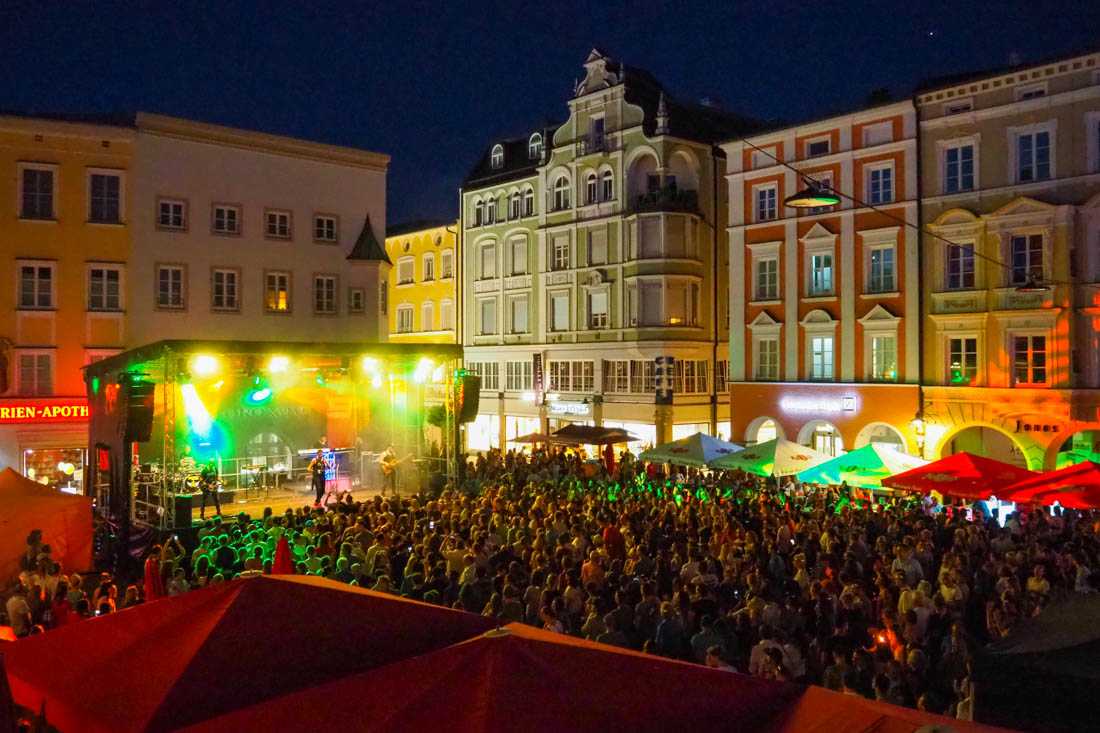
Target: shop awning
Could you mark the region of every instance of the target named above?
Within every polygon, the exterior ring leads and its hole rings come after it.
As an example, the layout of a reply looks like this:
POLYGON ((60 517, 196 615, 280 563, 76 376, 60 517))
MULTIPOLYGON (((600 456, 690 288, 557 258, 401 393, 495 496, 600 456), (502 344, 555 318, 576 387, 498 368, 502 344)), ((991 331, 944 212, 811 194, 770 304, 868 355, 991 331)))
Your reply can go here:
POLYGON ((639 440, 639 438, 619 428, 615 428, 570 424, 553 433, 551 437, 551 442, 562 445, 601 445, 625 443, 639 440))
POLYGON ((544 444, 550 442, 551 436, 544 433, 534 432, 516 438, 508 442, 526 444, 544 444))
POLYGON ((814 484, 837 485, 843 483, 855 487, 876 489, 881 487, 884 478, 925 465, 928 462, 907 454, 887 444, 872 443, 800 472, 797 477, 800 481, 814 484))
POLYGON ((762 476, 785 476, 795 474, 829 460, 831 456, 779 437, 747 448, 739 452, 721 457, 711 462, 711 467, 732 470, 739 470, 762 476))
POLYGON ((1087 461, 1058 470, 1027 478, 996 494, 999 499, 1019 503, 1039 503, 1045 505, 1050 505, 1056 502, 1062 506, 1078 509, 1093 509, 1100 508, 1100 464, 1091 461, 1087 461))
POLYGON ((685 438, 657 446, 641 453, 639 459, 655 463, 666 463, 677 465, 704 467, 719 458, 743 450, 742 446, 726 442, 702 433, 696 433, 685 438))
POLYGON ((883 479, 882 486, 896 489, 924 493, 935 491, 945 496, 969 499, 987 499, 994 495, 1000 496, 1004 489, 1024 479, 1036 476, 1034 472, 1006 463, 964 452, 960 452, 917 468, 883 479))

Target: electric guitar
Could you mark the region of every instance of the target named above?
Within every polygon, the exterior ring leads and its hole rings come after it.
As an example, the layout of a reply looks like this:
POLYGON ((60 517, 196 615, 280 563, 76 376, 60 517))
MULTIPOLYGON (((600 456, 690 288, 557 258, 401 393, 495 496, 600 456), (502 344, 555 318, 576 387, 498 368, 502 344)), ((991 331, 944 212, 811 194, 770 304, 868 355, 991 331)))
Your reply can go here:
POLYGON ((388 458, 384 455, 378 459, 383 474, 387 479, 394 474, 398 466, 412 458, 414 454, 410 453, 404 457, 399 459, 395 457, 388 458))

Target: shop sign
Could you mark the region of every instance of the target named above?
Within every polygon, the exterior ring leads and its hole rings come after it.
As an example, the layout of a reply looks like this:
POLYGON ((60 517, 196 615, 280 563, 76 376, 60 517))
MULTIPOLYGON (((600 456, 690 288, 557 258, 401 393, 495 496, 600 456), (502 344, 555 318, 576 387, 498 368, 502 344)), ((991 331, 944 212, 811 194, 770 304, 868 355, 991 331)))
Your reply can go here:
POLYGON ((547 403, 549 414, 562 415, 585 416, 589 414, 589 404, 582 402, 555 401, 547 403))
POLYGON ((0 424, 37 424, 87 421, 90 414, 86 398, 72 398, 63 400, 20 400, 0 401, 0 424))
POLYGON ((844 412, 854 412, 857 408, 857 400, 855 396, 842 396, 838 397, 822 396, 785 396, 780 399, 779 404, 780 409, 789 413, 838 414, 844 412))

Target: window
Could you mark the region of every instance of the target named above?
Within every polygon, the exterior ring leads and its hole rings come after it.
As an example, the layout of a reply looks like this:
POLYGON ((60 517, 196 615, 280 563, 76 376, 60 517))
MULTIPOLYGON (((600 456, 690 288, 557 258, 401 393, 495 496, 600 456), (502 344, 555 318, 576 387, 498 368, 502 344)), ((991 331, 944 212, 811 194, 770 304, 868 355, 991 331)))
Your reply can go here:
POLYGON ((490 160, 491 169, 499 169, 503 167, 504 159, 504 153, 502 145, 498 144, 491 149, 490 160))
POLYGON ((89 174, 89 221, 96 223, 105 223, 116 224, 121 222, 121 176, 113 173, 96 173, 89 174))
POLYGON ((565 331, 569 330, 569 292, 557 292, 550 294, 550 313, 551 317, 550 328, 551 331, 565 331))
POLYGON ((441 252, 441 279, 448 279, 453 277, 453 250, 448 249, 441 252))
POLYGON ((238 207, 219 204, 213 205, 212 229, 215 234, 231 234, 235 235, 240 233, 240 211, 238 207))
POLYGON ((19 358, 19 367, 17 391, 22 396, 47 396, 53 393, 52 383, 53 361, 52 353, 20 353, 19 358))
POLYGON ((20 216, 24 219, 50 220, 54 218, 53 202, 54 198, 54 171, 50 168, 42 168, 23 166, 21 170, 21 201, 20 216))
POLYGON ((978 369, 977 338, 973 337, 957 337, 948 339, 948 369, 947 382, 952 385, 970 385, 977 379, 978 369))
POLYGON ((231 269, 213 269, 212 277, 211 309, 218 311, 234 311, 239 310, 238 286, 239 276, 238 271, 231 269))
POLYGON ((290 272, 268 272, 265 276, 265 308, 267 312, 289 312, 291 307, 290 294, 290 272))
POLYGON ((879 204, 888 203, 894 201, 893 176, 893 166, 871 168, 868 172, 868 197, 871 204, 879 204))
POLYGON ((594 392, 595 383, 594 378, 594 361, 586 360, 579 360, 575 361, 548 361, 549 385, 549 392, 555 392, 590 393, 594 392))
POLYGON ((53 292, 54 278, 54 264, 21 264, 20 269, 20 282, 19 305, 20 309, 48 309, 54 307, 54 296, 53 292))
POLYGON ((555 181, 553 189, 554 193, 554 206, 555 212, 570 208, 569 183, 568 178, 563 175, 559 175, 555 181))
POLYGON ((666 323, 670 325, 691 326, 696 325, 698 293, 698 285, 691 283, 670 283, 666 289, 666 323))
POLYGON ((379 306, 380 314, 384 316, 388 314, 388 288, 385 282, 379 284, 379 306))
POLYGON ((533 364, 531 360, 524 361, 509 361, 505 363, 505 389, 508 391, 529 391, 533 389, 533 364))
POLYGON ((553 246, 551 266, 552 270, 565 270, 570 268, 570 245, 568 235, 554 236, 552 248, 553 246))
POLYGON ((896 286, 895 267, 895 249, 892 245, 888 247, 877 247, 870 250, 870 263, 868 277, 868 293, 882 293, 893 292, 896 286))
POLYGON ((318 314, 335 314, 337 310, 337 277, 333 275, 315 275, 313 282, 314 312, 318 314))
POLYGON ((586 204, 593 204, 598 202, 598 180, 595 173, 589 173, 586 179, 586 204))
POLYGON ((528 246, 526 237, 522 236, 512 238, 510 242, 511 256, 511 271, 512 275, 522 275, 527 273, 528 269, 528 246))
POLYGON ((173 199, 158 199, 158 227, 162 229, 171 230, 185 230, 187 226, 187 204, 185 201, 173 199))
POLYGON ((449 331, 454 330, 453 302, 448 299, 443 299, 440 304, 440 329, 444 331, 449 331))
POLYGON ((869 147, 888 143, 893 140, 893 125, 889 120, 865 126, 862 131, 863 147, 869 147))
POLYGON ((973 104, 971 100, 961 100, 953 102, 944 105, 944 115, 946 116, 968 112, 973 109, 973 104))
POLYGON ((399 260, 397 264, 397 285, 409 284, 414 282, 414 266, 415 260, 411 257, 404 257, 399 260))
POLYGON ((944 155, 944 193, 952 193, 973 190, 975 185, 974 174, 974 144, 967 144, 954 146, 946 149, 944 155))
POLYGON ((521 217, 522 209, 521 195, 517 192, 513 192, 509 198, 509 219, 518 219, 521 217))
POLYGON ((1011 284, 1016 285, 1043 282, 1043 238, 1041 234, 1011 236, 1011 284))
POLYGON ((608 292, 604 290, 592 291, 588 294, 589 328, 594 329, 603 329, 608 327, 609 316, 608 309, 608 292))
POLYGON ((635 302, 630 313, 636 314, 637 325, 646 326, 653 326, 665 324, 663 309, 663 285, 659 282, 642 282, 638 284, 635 302))
MULTIPOLYGON (((831 172, 816 172, 812 175, 822 190, 833 190, 833 176, 831 172)), ((814 215, 832 211, 835 207, 830 205, 809 207, 804 210, 807 215, 814 215)))
POLYGON ((756 339, 754 378, 758 381, 777 381, 779 377, 779 339, 775 337, 756 339))
POLYGON ((833 272, 833 258, 831 254, 813 254, 810 259, 810 296, 832 295, 834 291, 833 272))
POLYGON ((755 286, 754 301, 770 301, 777 300, 779 296, 779 287, 778 257, 756 259, 755 286))
POLYGON ((777 187, 774 185, 769 185, 755 188, 755 219, 757 222, 774 220, 777 216, 777 187))
POLYGON ((608 360, 603 362, 603 391, 606 393, 628 393, 630 390, 630 360, 608 360))
POLYGON ((314 239, 316 242, 331 243, 336 243, 338 240, 338 226, 337 217, 330 215, 314 215, 314 239))
POLYGON ((496 362, 471 362, 467 364, 467 371, 482 378, 481 388, 483 390, 499 390, 499 364, 496 362))
POLYGON ((1041 84, 1034 85, 1018 88, 1016 91, 1016 97, 1017 101, 1022 101, 1039 98, 1046 95, 1046 86, 1044 82, 1041 84))
POLYGON ((716 362, 715 377, 715 389, 717 394, 724 394, 728 388, 727 382, 728 376, 728 360, 720 360, 716 362))
POLYGON ((473 207, 473 211, 474 219, 473 226, 480 226, 484 223, 483 218, 483 212, 481 200, 475 200, 473 207))
POLYGON ((632 360, 630 368, 630 392, 638 394, 651 394, 655 392, 656 388, 656 363, 651 359, 646 360, 632 360))
POLYGON ((483 244, 480 250, 480 275, 481 279, 496 278, 496 250, 495 243, 483 244))
POLYGON ((1045 385, 1047 381, 1047 362, 1046 337, 1041 335, 1013 336, 1013 380, 1014 386, 1024 386, 1045 385))
POLYGON ((543 147, 543 139, 541 134, 536 132, 530 136, 528 144, 528 155, 530 160, 538 160, 541 158, 543 147))
POLYGON ((497 203, 495 198, 490 198, 484 202, 485 210, 485 224, 491 224, 497 221, 497 203))
POLYGON ((684 394, 705 394, 708 390, 707 379, 708 361, 686 360, 677 359, 675 362, 673 380, 673 392, 684 394))
POLYGON ((527 333, 529 329, 528 324, 528 301, 527 296, 523 296, 510 299, 510 313, 511 333, 520 334, 527 333))
POLYGON ((411 333, 413 330, 413 305, 403 304, 397 307, 396 312, 397 333, 411 333))
POLYGON ((361 313, 365 312, 365 293, 363 288, 349 288, 348 293, 348 313, 361 313))
POLYGON ((604 201, 612 201, 614 198, 614 180, 612 172, 610 170, 606 170, 602 173, 601 180, 601 199, 604 201))
POLYGON ((1045 180, 1051 177, 1051 135, 1049 131, 1037 131, 1029 133, 1022 133, 1017 136, 1017 182, 1024 182, 1045 180))
POLYGON ((434 305, 434 301, 428 300, 421 304, 421 331, 435 331, 434 305))
POLYGON ((811 349, 810 380, 833 380, 834 370, 833 349, 834 337, 830 336, 813 336, 811 340, 811 349))
POLYGON ((265 211, 266 226, 265 231, 267 238, 287 239, 291 238, 291 215, 289 211, 269 210, 265 211))
POLYGON ((975 285, 975 265, 973 244, 962 244, 958 245, 947 245, 947 288, 953 290, 972 289, 975 285))
POLYGON ((184 276, 184 267, 176 265, 159 265, 157 269, 157 307, 163 309, 185 309, 184 276))
POLYGON ((605 121, 603 117, 598 117, 591 120, 590 125, 590 134, 591 150, 603 150, 605 142, 605 121))
POLYGON ((808 142, 806 146, 806 157, 815 157, 829 154, 831 149, 831 141, 828 137, 808 142))
POLYGON ((588 265, 606 264, 608 262, 607 243, 607 233, 604 228, 588 230, 588 265))
POLYGON ((533 216, 535 212, 534 207, 535 198, 533 189, 529 188, 524 191, 524 216, 533 216))
POLYGON ((116 266, 94 266, 89 269, 88 304, 88 311, 116 311, 121 310, 121 269, 116 266))
POLYGON ((875 335, 870 338, 871 352, 871 370, 870 379, 874 381, 897 381, 897 340, 895 335, 875 335))
POLYGON ((434 281, 435 277, 435 259, 434 254, 430 253, 423 254, 423 281, 434 281))
POLYGON ((497 333, 496 317, 496 298, 482 299, 479 303, 480 327, 479 334, 484 335, 491 335, 497 333))

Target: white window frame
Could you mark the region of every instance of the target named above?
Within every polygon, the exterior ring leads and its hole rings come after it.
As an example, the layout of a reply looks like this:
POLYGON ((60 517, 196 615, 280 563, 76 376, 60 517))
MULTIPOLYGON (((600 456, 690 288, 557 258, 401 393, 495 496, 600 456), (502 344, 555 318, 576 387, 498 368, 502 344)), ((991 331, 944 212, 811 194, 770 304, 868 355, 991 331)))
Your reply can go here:
POLYGON ((339 240, 339 217, 331 214, 315 213, 313 217, 313 236, 314 242, 328 244, 337 244, 339 240), (331 227, 331 235, 328 231, 331 227))
POLYGON ((46 260, 18 259, 16 263, 15 274, 16 278, 15 287, 16 310, 38 310, 43 311, 56 310, 58 303, 57 292, 58 263, 54 261, 46 260), (25 267, 34 268, 33 283, 33 304, 23 304, 23 274, 21 270, 25 267), (44 269, 49 271, 48 303, 44 305, 40 303, 43 290, 39 270, 44 269))
POLYGON ((959 98, 943 103, 941 112, 943 116, 950 116, 960 114, 968 113, 973 111, 973 100, 970 96, 965 98, 959 98))
POLYGON ((520 191, 514 191, 509 194, 508 201, 509 210, 508 215, 509 220, 519 220, 522 216, 522 197, 520 191))
POLYGON ((803 141, 804 159, 817 158, 826 156, 834 153, 831 135, 826 134, 807 138, 803 141), (811 145, 821 142, 826 142, 828 147, 827 151, 820 153, 811 153, 810 150, 811 145))
POLYGON ((241 305, 240 301, 241 287, 241 272, 238 268, 226 267, 212 267, 211 272, 211 299, 210 303, 212 312, 239 312, 241 305), (217 280, 219 275, 223 275, 223 305, 218 305, 216 301, 217 295, 217 280), (232 300, 230 305, 229 300, 226 295, 228 291, 224 278, 225 275, 233 275, 232 300))
POLYGON ((571 239, 569 235, 565 234, 564 236, 554 235, 550 236, 550 256, 551 270, 556 271, 569 270, 572 266, 572 254, 571 239))
POLYGON ((535 216, 535 195, 532 187, 527 187, 523 192, 523 217, 535 216))
POLYGON ((1040 259, 1039 276, 1037 282, 1046 282, 1049 277, 1051 255, 1049 251, 1049 238, 1044 230, 1028 229, 1009 232, 1005 234, 1005 261, 1008 267, 1005 273, 1007 287, 1026 284, 1032 279, 1030 274, 1033 269, 1031 261, 1031 241, 1033 237, 1039 237, 1040 241, 1039 252, 1040 259), (1016 279, 1015 257, 1014 252, 1016 239, 1024 239, 1027 262, 1024 280, 1016 279))
POLYGON ((863 230, 858 232, 862 244, 863 256, 863 289, 865 295, 888 295, 900 292, 899 277, 899 250, 898 241, 900 234, 900 227, 886 227, 878 229, 863 230), (893 251, 890 287, 886 287, 881 283, 876 287, 874 281, 873 257, 875 252, 885 251, 889 250, 893 251))
POLYGON ((615 198, 614 173, 609 169, 605 169, 600 175, 600 199, 605 202, 613 201, 615 198))
POLYGON ((21 221, 39 221, 52 222, 58 220, 59 184, 59 172, 60 166, 56 164, 25 161, 20 161, 17 165, 17 190, 16 209, 18 217, 21 221), (26 217, 23 205, 24 183, 24 172, 28 170, 45 171, 51 173, 51 186, 50 215, 46 217, 26 217))
POLYGON ((585 189, 586 193, 585 202, 586 205, 592 205, 599 202, 599 177, 593 170, 586 175, 585 181, 586 183, 585 189))
POLYGON ((126 220, 126 181, 125 170, 99 167, 86 168, 87 219, 90 224, 103 225, 123 225, 126 220), (92 176, 105 176, 117 178, 119 185, 118 216, 116 220, 98 220, 93 218, 92 176))
POLYGON ((495 240, 481 243, 477 249, 478 257, 478 274, 480 280, 494 279, 497 277, 498 263, 495 240), (491 272, 486 266, 486 256, 488 252, 491 256, 492 263, 491 272))
POLYGON ((1026 185, 1053 180, 1057 178, 1056 164, 1057 160, 1057 118, 1039 123, 1028 125, 1010 127, 1007 129, 1009 153, 1008 158, 1008 180, 1017 185, 1026 185), (1046 131, 1049 135, 1049 175, 1044 178, 1033 178, 1029 180, 1021 180, 1020 175, 1019 144, 1020 137, 1028 135, 1035 135, 1046 131))
POLYGON ((14 353, 14 378, 15 394, 22 397, 49 396, 55 394, 56 380, 56 354, 54 349, 16 349, 14 353), (33 388, 28 388, 23 377, 23 357, 29 357, 35 360, 34 370, 35 375, 33 388), (47 359, 49 376, 49 384, 47 389, 43 389, 39 379, 39 368, 38 361, 43 358, 47 359))
POLYGON ((493 336, 499 334, 500 323, 499 322, 499 315, 498 300, 495 296, 484 298, 478 298, 477 303, 478 335, 483 336, 493 336), (490 329, 485 322, 485 312, 486 305, 491 305, 492 309, 493 323, 490 329))
POLYGON ((365 289, 361 287, 348 287, 348 314, 361 314, 365 312, 365 289))
POLYGON ((529 160, 540 160, 541 158, 543 147, 543 138, 541 133, 536 132, 529 137, 528 144, 528 154, 529 160))
POLYGON ((547 292, 547 329, 549 332, 560 333, 572 331, 572 314, 571 291, 567 290, 551 290, 547 292), (566 304, 565 321, 564 327, 556 322, 555 299, 563 298, 566 304))
MULTIPOLYGON (((211 207, 211 231, 213 234, 226 236, 240 236, 242 231, 242 210, 240 206, 232 204, 220 203, 214 203, 211 207), (234 228, 219 227, 219 212, 234 212, 234 228)), ((222 221, 228 221, 228 217, 223 216, 222 221)))
POLYGON ((188 230, 189 224, 189 204, 187 200, 173 197, 158 197, 156 201, 156 228, 163 231, 184 232, 188 230), (176 215, 175 208, 179 207, 180 224, 172 223, 176 215), (168 213, 169 221, 165 223, 163 215, 165 206, 169 207, 168 213))
POLYGON ((603 361, 603 392, 610 394, 630 394, 630 371, 631 361, 622 359, 603 361))
POLYGON ((504 150, 502 144, 495 144, 492 148, 490 154, 490 167, 495 170, 498 170, 502 168, 504 163, 504 150))
POLYGON ((774 182, 754 185, 752 189, 753 201, 754 222, 776 221, 779 217, 778 184, 774 182), (762 202, 762 196, 767 200, 762 202))
POLYGON ((1048 92, 1048 87, 1047 82, 1043 81, 1027 84, 1016 87, 1014 91, 1015 101, 1020 102, 1041 98, 1047 96, 1048 92))
POLYGON ((497 212, 497 200, 496 196, 491 196, 484 200, 483 204, 485 208, 485 222, 487 225, 496 223, 498 221, 497 212))
POLYGON ((872 205, 883 205, 893 203, 898 200, 898 185, 894 161, 868 163, 863 166, 863 172, 865 179, 865 189, 866 200, 872 205), (884 171, 889 171, 889 178, 890 182, 889 197, 883 198, 880 190, 878 201, 875 196, 873 180, 875 173, 880 174, 884 171))
POLYGON ((570 184, 569 178, 566 174, 560 173, 555 177, 553 185, 553 191, 554 211, 563 211, 571 208, 570 184))
POLYGON ((978 259, 976 253, 976 242, 971 240, 953 241, 953 244, 945 244, 943 248, 943 281, 945 290, 953 292, 964 292, 978 287, 978 259), (965 270, 959 270, 960 281, 958 285, 952 285, 951 258, 952 251, 957 248, 961 251, 969 250, 970 254, 969 260, 971 265, 970 272, 972 273, 971 282, 968 286, 963 283, 965 270))
MULTIPOLYGON (((807 276, 806 291, 807 297, 814 298, 835 297, 837 290, 836 274, 837 265, 835 253, 832 247, 812 250, 806 249, 806 268, 807 276), (814 263, 816 257, 829 257, 828 273, 829 272, 828 282, 829 288, 815 289, 816 272, 814 263)), ((822 272, 826 271, 823 266, 822 272)))
POLYGON ((589 265, 604 265, 608 263, 609 257, 607 232, 605 228, 597 227, 588 230, 587 234, 588 244, 588 250, 587 252, 589 265), (593 244, 597 232, 600 232, 603 240, 602 249, 602 256, 594 250, 593 244))
POLYGON ((409 303, 400 303, 395 310, 395 332, 399 334, 406 334, 415 332, 415 323, 414 306, 409 303))
POLYGON ((870 245, 867 249, 867 266, 865 284, 865 290, 867 294, 884 294, 898 292, 897 254, 897 247, 895 243, 870 245), (883 272, 878 272, 878 280, 881 281, 876 283, 875 254, 889 252, 891 255, 890 259, 889 282, 887 282, 883 272))
POLYGON ((454 302, 449 298, 445 298, 440 301, 440 331, 455 331, 454 318, 454 302))
POLYGON ((188 291, 188 279, 187 268, 184 264, 166 263, 157 263, 154 268, 155 280, 155 305, 158 310, 182 311, 187 309, 188 291), (180 272, 179 283, 179 304, 172 302, 170 289, 168 302, 162 301, 161 278, 161 271, 176 271, 180 272))
POLYGON ((752 286, 753 290, 752 301, 758 303, 779 302, 781 299, 780 256, 777 250, 774 254, 761 255, 752 257, 752 286), (761 267, 770 263, 773 277, 768 277, 767 289, 761 286, 761 267))
POLYGON ((530 333, 530 300, 527 294, 508 297, 508 325, 509 333, 514 334, 526 334, 530 333), (523 324, 516 324, 516 307, 521 304, 523 307, 523 324))
MULTIPOLYGON (((968 136, 939 141, 937 143, 940 190, 941 195, 952 195, 980 190, 980 146, 981 134, 976 134, 968 136), (947 155, 952 150, 960 150, 968 146, 972 148, 973 154, 973 182, 971 188, 960 188, 955 191, 948 191, 948 184, 947 155)), ((960 159, 960 187, 962 183, 961 163, 960 159)))
POLYGON ((422 302, 420 307, 421 315, 421 332, 432 332, 436 330, 435 319, 435 310, 434 301, 429 299, 422 302))
POLYGON ((339 290, 339 279, 337 275, 329 273, 318 273, 313 275, 313 312, 317 315, 334 315, 338 314, 339 290))
MULTIPOLYGON (((943 384, 950 386, 980 386, 984 381, 982 377, 982 371, 984 347, 983 340, 980 333, 976 331, 958 331, 944 334, 942 343, 943 365, 943 384), (968 383, 961 385, 955 385, 951 380, 951 341, 960 340, 964 342, 963 356, 965 360, 965 340, 973 339, 975 347, 975 366, 973 379, 968 383)), ((965 373, 965 362, 962 369, 965 373)))
POLYGON ((427 282, 431 282, 435 280, 435 257, 434 253, 428 252, 422 255, 422 281, 427 282))
POLYGON ((451 280, 454 276, 454 250, 449 248, 442 250, 440 257, 440 280, 451 280))
POLYGON ((266 239, 282 240, 284 241, 293 239, 293 215, 290 210, 269 208, 264 210, 264 235, 266 239), (285 223, 285 234, 283 231, 285 223))
POLYGON ((511 275, 515 276, 520 275, 525 275, 529 273, 529 244, 527 235, 516 235, 509 238, 509 247, 510 267, 511 275), (517 251, 522 251, 522 263, 517 262, 517 251))
MULTIPOLYGON (((816 331, 807 333, 806 342, 807 346, 806 353, 807 381, 822 382, 836 381, 837 367, 837 347, 835 332, 816 331), (827 339, 829 346, 828 353, 829 373, 818 375, 817 370, 817 360, 813 345, 816 340, 821 340, 823 346, 827 339)), ((822 368, 826 363, 823 355, 822 362, 822 368)), ((826 353, 823 348, 822 354, 826 353)))
POLYGON ((752 338, 752 360, 753 370, 752 375, 753 381, 779 381, 782 373, 782 346, 778 327, 773 331, 769 331, 758 335, 754 332, 752 338), (765 373, 765 365, 763 360, 765 343, 775 345, 775 353, 774 374, 765 373))
POLYGON ((899 369, 898 348, 898 340, 896 332, 872 332, 867 334, 867 340, 868 346, 865 359, 867 371, 867 380, 877 382, 897 382, 899 369), (881 357, 875 347, 877 342, 887 342, 892 343, 893 364, 893 375, 889 376, 880 369, 881 357))
POLYGON ((533 390, 533 362, 529 359, 525 360, 511 360, 505 362, 505 391, 514 392, 524 392, 533 390))
POLYGON ((263 275, 263 296, 264 312, 271 314, 290 314, 293 309, 293 279, 291 271, 279 270, 266 270, 263 275), (286 308, 272 307, 268 301, 269 285, 272 277, 275 285, 274 291, 276 295, 285 287, 286 297, 286 308))
POLYGON ((89 262, 86 267, 86 309, 91 312, 121 312, 125 310, 125 268, 123 264, 113 263, 89 262), (93 276, 96 271, 111 272, 117 273, 118 291, 116 305, 110 306, 107 301, 106 280, 103 284, 102 305, 93 304, 93 276))
POLYGON ((587 313, 588 328, 594 330, 603 330, 610 327, 610 317, 611 307, 610 290, 608 286, 604 285, 599 287, 587 288, 586 296, 585 300, 587 313), (604 300, 604 313, 598 314, 593 311, 592 302, 594 296, 602 296, 604 300))
POLYGON ((869 148, 889 144, 894 141, 894 125, 892 120, 882 120, 877 122, 864 125, 861 130, 861 148, 869 148), (885 131, 884 139, 876 140, 871 139, 877 135, 880 135, 885 131))
POLYGON ((407 255, 399 258, 395 268, 395 285, 399 287, 411 285, 415 283, 415 257, 411 255, 407 255), (409 278, 403 278, 403 270, 407 271, 409 278))
POLYGON ((1043 389, 1051 387, 1053 380, 1053 362, 1051 358, 1053 342, 1050 331, 1039 329, 1025 329, 1021 330, 1012 330, 1007 333, 1008 342, 1006 351, 1010 361, 1009 374, 1011 386, 1015 388, 1032 388, 1043 389), (1032 357, 1034 353, 1032 346, 1032 340, 1036 338, 1044 338, 1044 364, 1042 368, 1044 373, 1044 381, 1018 381, 1016 371, 1017 352, 1015 343, 1017 338, 1028 339, 1027 358, 1027 370, 1029 377, 1034 376, 1035 367, 1032 357))

